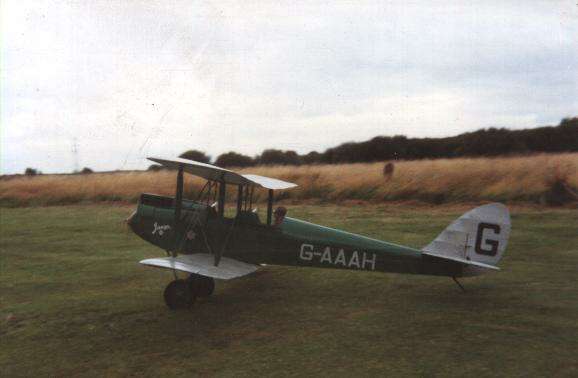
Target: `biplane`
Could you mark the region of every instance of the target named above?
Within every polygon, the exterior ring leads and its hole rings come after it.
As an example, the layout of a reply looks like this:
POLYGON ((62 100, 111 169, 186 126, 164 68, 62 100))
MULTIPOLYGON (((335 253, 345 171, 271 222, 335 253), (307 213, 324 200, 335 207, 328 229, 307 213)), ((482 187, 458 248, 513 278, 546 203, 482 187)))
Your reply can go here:
POLYGON ((307 222, 287 216, 287 209, 278 206, 274 211, 274 191, 295 188, 296 184, 258 175, 242 174, 212 165, 185 159, 147 158, 176 172, 176 192, 174 197, 142 193, 137 208, 127 221, 132 231, 146 241, 166 251, 167 256, 142 260, 140 264, 172 270, 175 278, 164 290, 164 299, 169 309, 189 308, 198 297, 211 296, 215 287, 215 280, 227 280, 251 274, 263 265, 280 265, 443 276, 451 277, 463 289, 457 278, 478 275, 500 269, 496 266, 505 251, 511 227, 509 212, 504 205, 497 203, 480 206, 466 213, 453 222, 430 243, 421 249, 399 245, 307 222), (207 182, 194 198, 184 198, 184 172, 203 178, 207 182), (255 190, 267 190, 267 204, 266 219, 261 219, 254 207, 255 190), (226 208, 227 189, 232 190, 230 197, 237 198, 226 208), (188 278, 179 278, 177 272, 184 272, 188 278))

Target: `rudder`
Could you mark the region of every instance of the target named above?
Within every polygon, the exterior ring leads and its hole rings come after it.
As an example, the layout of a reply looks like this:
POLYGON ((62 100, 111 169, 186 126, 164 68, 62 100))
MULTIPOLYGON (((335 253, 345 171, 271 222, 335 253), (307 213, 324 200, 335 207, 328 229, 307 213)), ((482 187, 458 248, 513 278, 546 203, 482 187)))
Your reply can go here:
POLYGON ((464 275, 474 275, 483 273, 488 269, 498 269, 496 265, 502 257, 507 246, 511 227, 509 211, 502 203, 492 203, 475 208, 464 214, 452 223, 429 244, 422 249, 423 254, 460 262, 469 265, 464 272, 464 275))

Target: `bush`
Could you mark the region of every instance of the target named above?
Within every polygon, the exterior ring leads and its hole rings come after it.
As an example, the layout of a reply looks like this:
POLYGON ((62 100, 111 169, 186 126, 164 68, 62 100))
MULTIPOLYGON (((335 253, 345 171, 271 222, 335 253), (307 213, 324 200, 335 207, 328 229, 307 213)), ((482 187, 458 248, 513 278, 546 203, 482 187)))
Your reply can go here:
POLYGON ((85 167, 79 172, 82 174, 89 174, 93 173, 93 170, 87 167, 85 167))
POLYGON ((391 162, 387 162, 384 166, 383 171, 383 175, 386 181, 390 180, 392 178, 394 171, 394 164, 391 162))
POLYGON ((159 171, 164 169, 165 168, 161 165, 157 164, 152 164, 146 169, 149 171, 159 171))
POLYGON ((322 154, 319 154, 321 153, 314 151, 312 151, 305 155, 302 155, 301 158, 304 164, 309 164, 309 165, 321 163, 322 161, 322 154))
POLYGON ((546 181, 547 190, 542 195, 540 199, 540 203, 552 206, 561 206, 567 203, 578 201, 578 195, 570 185, 569 180, 570 175, 569 172, 561 172, 560 170, 556 169, 551 177, 549 177, 546 181))
POLYGON ((185 152, 178 156, 181 158, 192 160, 203 163, 210 163, 210 156, 206 155, 204 152, 196 150, 190 150, 185 152))
POLYGON ((300 165, 301 161, 300 156, 294 151, 284 151, 273 149, 266 149, 261 155, 258 160, 260 164, 265 165, 300 165))
POLYGON ((35 176, 42 173, 39 170, 32 168, 29 167, 25 169, 25 173, 23 173, 27 176, 35 176))
POLYGON ((218 156, 214 164, 221 167, 247 167, 255 165, 255 161, 249 156, 243 155, 232 151, 218 156))

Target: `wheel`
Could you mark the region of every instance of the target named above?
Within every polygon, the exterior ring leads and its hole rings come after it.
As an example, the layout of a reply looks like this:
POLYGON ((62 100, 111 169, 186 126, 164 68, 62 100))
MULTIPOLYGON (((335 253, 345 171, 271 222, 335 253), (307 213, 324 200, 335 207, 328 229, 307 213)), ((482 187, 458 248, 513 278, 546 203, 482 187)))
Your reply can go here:
POLYGON ((164 291, 164 299, 166 304, 170 309, 175 310, 181 309, 190 308, 195 301, 196 297, 190 287, 185 280, 177 279, 168 284, 164 291))
POLYGON ((199 291, 199 295, 203 297, 207 297, 212 295, 214 291, 215 287, 215 282, 213 278, 209 277, 202 277, 201 283, 201 288, 199 291))
POLYGON ((188 279, 190 287, 192 292, 201 297, 207 297, 213 294, 215 286, 214 278, 202 276, 194 274, 191 274, 188 279))

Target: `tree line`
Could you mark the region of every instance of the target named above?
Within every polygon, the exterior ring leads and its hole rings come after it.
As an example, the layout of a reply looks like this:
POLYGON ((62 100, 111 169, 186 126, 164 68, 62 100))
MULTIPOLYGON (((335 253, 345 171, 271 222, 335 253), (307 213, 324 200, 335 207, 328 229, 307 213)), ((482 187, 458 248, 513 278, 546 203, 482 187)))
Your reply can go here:
MULTIPOLYGON (((321 152, 313 151, 302 155, 290 150, 267 149, 259 155, 253 157, 234 152, 229 152, 219 155, 213 162, 210 156, 201 151, 191 150, 184 152, 180 157, 224 167, 245 167, 257 165, 282 165, 327 164, 370 162, 402 159, 407 160, 464 157, 510 155, 543 152, 578 152, 578 117, 563 119, 558 126, 550 126, 518 130, 511 130, 503 128, 489 128, 445 138, 410 138, 400 135, 391 137, 379 136, 367 141, 345 143, 321 152)), ((162 168, 156 164, 148 168, 154 170, 162 168)))

